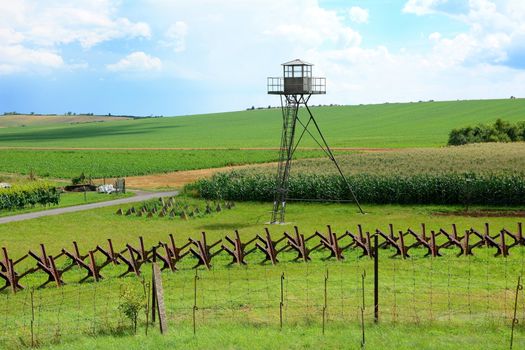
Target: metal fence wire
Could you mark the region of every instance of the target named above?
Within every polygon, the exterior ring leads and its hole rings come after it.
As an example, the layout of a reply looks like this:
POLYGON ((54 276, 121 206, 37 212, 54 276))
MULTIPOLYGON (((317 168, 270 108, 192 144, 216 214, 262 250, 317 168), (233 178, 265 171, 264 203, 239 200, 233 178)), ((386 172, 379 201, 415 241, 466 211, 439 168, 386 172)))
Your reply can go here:
MULTIPOLYGON (((420 244, 403 253, 403 248, 381 243, 374 245, 373 233, 368 253, 357 244, 344 248, 344 258, 338 260, 329 250, 313 252, 310 259, 296 260, 297 250, 283 250, 275 263, 230 264, 230 256, 215 257, 214 263, 192 269, 192 265, 200 263, 197 253, 186 266, 181 265, 173 271, 166 267, 162 275, 168 329, 192 329, 198 336, 201 329, 229 324, 250 324, 278 329, 299 326, 318 327, 321 334, 333 324, 355 324, 364 326, 376 322, 387 324, 442 324, 452 327, 467 324, 509 326, 515 339, 514 329, 525 330, 525 295, 521 286, 525 259, 525 247, 517 245, 511 254, 497 254, 501 248, 485 243, 484 249, 477 247, 474 255, 466 254, 458 255, 457 246, 443 242, 438 255, 434 256, 428 246, 420 244)), ((132 334, 137 323, 137 333, 152 327, 150 306, 151 284, 150 262, 143 262, 140 277, 130 274, 122 278, 109 277, 98 280, 91 279, 84 283, 65 283, 60 287, 26 288, 15 293, 5 290, 0 296, 0 343, 7 347, 34 346, 65 341, 79 335, 132 334), (129 310, 136 310, 136 319, 130 316, 129 310)), ((261 262, 269 256, 262 249, 253 254, 253 261, 261 262)), ((80 277, 83 273, 83 267, 76 266, 69 269, 80 277)), ((114 274, 119 275, 123 266, 114 266, 114 274)), ((40 278, 49 276, 44 272, 39 271, 40 278)))

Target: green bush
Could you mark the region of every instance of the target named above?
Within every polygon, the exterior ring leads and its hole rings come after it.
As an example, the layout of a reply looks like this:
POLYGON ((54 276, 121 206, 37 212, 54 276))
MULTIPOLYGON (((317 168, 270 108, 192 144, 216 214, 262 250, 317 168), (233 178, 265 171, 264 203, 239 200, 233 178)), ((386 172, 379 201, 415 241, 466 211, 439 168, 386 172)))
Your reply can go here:
POLYGON ((56 188, 47 183, 39 182, 33 183, 19 185, 14 185, 13 187, 5 189, 0 189, 0 210, 6 210, 19 209, 30 206, 53 204, 58 204, 60 199, 60 193, 56 188))
POLYGON ((453 129, 449 134, 448 145, 462 145, 470 143, 497 142, 508 142, 525 141, 525 122, 519 122, 514 125, 498 118, 493 125, 488 125, 480 124, 474 127, 468 127, 457 129, 453 129))
MULTIPOLYGON (((363 174, 359 175, 352 175, 347 178, 358 199, 364 203, 389 204, 470 204, 493 205, 525 205, 525 180, 523 175, 479 175, 471 173, 457 174, 448 174, 380 175, 363 174)), ((210 179, 203 179, 191 185, 187 186, 187 190, 195 192, 200 196, 206 199, 220 199, 242 201, 273 201, 274 177, 268 174, 258 174, 240 171, 216 174, 210 179)), ((346 200, 352 199, 350 191, 339 175, 300 174, 290 177, 289 190, 289 198, 297 199, 346 200)))

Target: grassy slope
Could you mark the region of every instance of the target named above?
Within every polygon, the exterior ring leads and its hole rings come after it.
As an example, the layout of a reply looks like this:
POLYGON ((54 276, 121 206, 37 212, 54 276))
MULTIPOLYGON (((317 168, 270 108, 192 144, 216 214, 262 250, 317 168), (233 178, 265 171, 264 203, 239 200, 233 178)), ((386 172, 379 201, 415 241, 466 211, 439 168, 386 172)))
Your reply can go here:
MULTIPOLYGON (((272 109, 169 118, 137 120, 73 125, 61 125, 0 129, 0 146, 106 147, 274 147, 278 145, 280 134, 280 109, 272 109)), ((446 144, 448 132, 453 128, 484 122, 493 122, 497 117, 512 121, 525 120, 525 99, 515 100, 494 100, 470 101, 414 103, 312 108, 323 130, 332 146, 359 147, 417 147, 439 146, 446 144)), ((304 146, 314 146, 314 142, 305 137, 304 146)))

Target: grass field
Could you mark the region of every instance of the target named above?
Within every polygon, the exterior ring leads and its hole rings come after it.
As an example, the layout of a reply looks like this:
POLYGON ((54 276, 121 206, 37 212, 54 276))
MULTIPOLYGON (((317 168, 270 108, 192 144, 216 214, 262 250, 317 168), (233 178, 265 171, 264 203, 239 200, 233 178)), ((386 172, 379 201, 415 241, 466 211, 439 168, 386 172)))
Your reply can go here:
MULTIPOLYGON (((508 348, 515 283, 525 264, 525 249, 513 248, 509 259, 493 258, 494 249, 477 249, 472 258, 454 257, 455 249, 445 251, 446 257, 431 259, 422 257, 423 249, 406 261, 388 258, 394 251, 381 251, 381 322, 378 327, 372 324, 372 261, 368 258, 360 258, 357 251, 345 253, 346 261, 342 263, 320 260, 326 253, 316 253, 311 264, 291 263, 292 254, 285 255, 276 267, 256 264, 264 258, 260 252, 250 257, 248 268, 225 268, 230 258, 222 255, 215 258, 213 271, 200 271, 197 318, 197 336, 192 335, 193 272, 191 261, 183 263, 179 272, 163 274, 170 332, 165 338, 151 328, 149 337, 144 336, 144 314, 140 315, 139 336, 130 335, 129 323, 118 309, 123 289, 130 288, 140 295, 142 289, 141 280, 133 277, 119 279, 114 277, 123 271, 122 267, 111 268, 101 273, 107 278, 100 283, 77 284, 83 273, 75 269, 64 276, 68 286, 60 289, 51 286, 35 292, 35 326, 37 337, 49 349, 93 348, 97 349, 124 348, 156 348, 160 347, 193 348, 267 348, 344 347, 359 348, 360 336, 361 275, 365 270, 365 320, 367 347, 382 349, 436 348, 453 349, 460 345, 466 349, 490 348, 501 349, 508 348), (282 271, 287 275, 283 332, 279 331, 279 284, 282 271), (326 269, 329 269, 327 333, 322 337, 323 281, 326 269)), ((197 237, 200 231, 207 231, 210 243, 239 228, 242 237, 246 238, 262 232, 268 217, 268 204, 238 203, 234 209, 189 221, 164 219, 115 216, 116 207, 8 224, 0 226, 0 239, 9 249, 13 257, 38 248, 38 242, 46 243, 49 252, 71 247, 71 240, 77 240, 82 252, 112 237, 116 248, 127 242, 136 245, 138 235, 144 236, 147 247, 165 239, 170 231, 181 244, 189 236, 197 237)), ((337 233, 349 229, 355 232, 357 223, 363 224, 364 229, 385 228, 389 222, 399 229, 416 228, 424 221, 428 228, 448 227, 454 222, 461 231, 472 226, 481 229, 485 221, 495 230, 504 227, 514 230, 521 218, 479 218, 433 215, 437 211, 450 211, 458 208, 437 206, 369 206, 367 215, 358 214, 352 205, 332 204, 293 204, 288 207, 288 219, 308 235, 317 230, 324 232, 329 222, 337 233)), ((28 290, 15 295, 1 294, 0 317, 4 325, 3 337, 12 349, 19 347, 22 340, 28 341, 30 313, 28 290)), ((525 329, 519 324, 515 336, 515 349, 525 345, 525 329)), ((46 278, 41 274, 22 281, 28 285, 43 282, 46 278)), ((269 227, 275 235, 293 229, 291 225, 269 227)), ((525 299, 520 299, 519 320, 525 318, 525 299)))
MULTIPOLYGON (((247 147, 278 147, 281 127, 281 109, 274 108, 270 110, 260 110, 170 118, 135 120, 69 125, 61 124, 0 129, 0 146, 61 147, 195 147, 199 148, 216 147, 234 148, 247 147)), ((505 100, 459 101, 370 105, 338 107, 316 107, 312 109, 331 146, 350 147, 422 147, 441 146, 446 144, 451 129, 480 123, 493 122, 498 118, 513 122, 525 120, 525 99, 505 100)), ((304 146, 315 146, 314 142, 305 137, 304 146)))
MULTIPOLYGON (((159 173, 174 171, 221 167, 235 165, 270 162, 278 160, 278 152, 267 150, 254 150, 250 151, 238 150, 179 150, 175 151, 161 150, 137 150, 123 151, 91 150, 87 151, 69 150, 62 151, 40 150, 0 150, 0 171, 21 174, 29 174, 32 170, 37 176, 70 179, 82 173, 93 178, 118 177, 159 173)), ((296 153, 295 158, 305 158, 320 157, 323 152, 302 150, 296 153)))
MULTIPOLYGON (((15 349, 28 348, 32 323, 39 347, 49 349, 156 349, 161 348, 228 349, 361 348, 362 275, 364 271, 366 347, 373 349, 481 349, 508 349, 516 281, 525 268, 525 249, 515 246, 507 259, 492 257, 496 249, 476 249, 473 257, 455 257, 456 249, 444 249, 444 258, 423 258, 424 250, 418 249, 410 259, 389 258, 393 251, 380 251, 380 323, 374 326, 372 312, 372 262, 355 251, 345 252, 346 260, 341 263, 325 259, 326 253, 316 253, 309 264, 291 262, 294 255, 286 252, 277 266, 261 265, 262 253, 250 254, 248 267, 226 267, 230 257, 221 254, 214 258, 212 271, 199 271, 195 336, 192 323, 195 274, 192 260, 182 262, 180 272, 163 274, 170 332, 162 337, 155 328, 145 337, 145 314, 140 313, 138 335, 133 335, 128 321, 118 307, 123 301, 123 290, 140 297, 143 290, 142 280, 134 277, 116 278, 123 270, 122 265, 102 270, 105 279, 99 283, 77 284, 83 273, 76 267, 64 275, 67 285, 59 289, 50 285, 34 292, 34 315, 31 323, 31 289, 14 294, 0 292, 0 348, 15 349), (323 282, 328 269, 326 334, 322 336, 323 282), (280 275, 285 274, 283 328, 279 330, 280 275)), ((273 109, 184 117, 71 124, 60 123, 0 128, 0 147, 129 148, 226 148, 222 150, 0 150, 0 171, 27 174, 31 169, 40 176, 70 178, 83 172, 94 177, 133 175, 276 160, 276 150, 241 150, 237 148, 278 147, 281 123, 280 109, 273 109)), ((523 144, 474 145, 454 148, 427 148, 445 145, 450 129, 500 119, 516 122, 525 119, 525 99, 507 100, 436 102, 340 107, 317 107, 313 109, 330 144, 335 147, 420 148, 388 152, 338 154, 347 173, 375 172, 380 174, 473 172, 504 174, 525 172, 523 144)), ((271 210, 269 203, 241 202, 233 209, 190 220, 117 216, 117 206, 0 225, 0 241, 15 259, 45 243, 49 252, 57 253, 77 241, 82 253, 111 238, 116 248, 138 243, 138 236, 143 236, 147 247, 167 240, 170 232, 179 244, 205 230, 211 243, 238 229, 243 240, 263 232, 271 210)), ((290 203, 287 207, 287 225, 269 226, 272 234, 279 235, 297 225, 305 235, 326 231, 326 224, 331 224, 335 232, 355 231, 358 223, 367 232, 393 224, 396 230, 416 228, 424 222, 429 230, 456 224, 460 232, 473 227, 481 229, 486 221, 494 232, 504 227, 514 231, 523 217, 460 217, 463 206, 415 205, 365 205, 366 215, 359 214, 354 204, 314 203, 290 203)), ((525 348, 525 296, 519 296, 514 349, 525 348)), ((321 171, 331 173, 332 166, 326 160, 298 160, 291 172, 321 171)), ((22 282, 33 287, 47 280, 42 272, 23 278, 22 282)), ((83 194, 74 194, 61 204, 83 202, 83 194)), ((186 203, 205 205, 200 199, 181 197, 186 203)), ((301 158, 320 156, 320 152, 301 152, 301 158)), ((503 208, 471 207, 472 211, 503 208)), ((316 146, 306 138, 302 146, 316 146)), ((151 277, 145 267, 145 282, 151 277)), ((27 260, 20 267, 30 267, 27 260)))
MULTIPOLYGON (((384 175, 433 174, 468 173, 481 174, 525 174, 525 142, 517 143, 491 143, 449 147, 435 148, 403 149, 403 150, 380 152, 356 152, 344 154, 336 154, 339 163, 345 174, 371 174, 384 175)), ((330 160, 325 157, 317 159, 302 159, 293 163, 292 172, 298 174, 310 173, 323 174, 338 174, 336 168, 330 160)), ((260 168, 248 170, 249 171, 274 174, 274 168, 260 168)))
MULTIPOLYGON (((187 221, 164 218, 125 217, 114 215, 117 208, 112 207, 26 221, 0 225, 0 241, 16 255, 25 253, 29 249, 38 249, 38 243, 44 243, 54 250, 61 249, 64 243, 68 244, 75 239, 82 246, 93 246, 100 243, 104 243, 107 238, 112 238, 117 246, 123 245, 127 242, 134 242, 139 235, 143 235, 147 245, 152 245, 167 238, 168 233, 173 233, 175 238, 184 240, 190 236, 198 237, 200 231, 206 231, 211 239, 218 239, 238 228, 242 236, 250 237, 257 233, 261 233, 269 220, 271 207, 268 203, 243 202, 237 204, 235 209, 196 220, 187 221)), ((291 203, 287 209, 287 219, 292 223, 297 225, 306 232, 313 232, 317 230, 325 230, 327 224, 332 224, 335 232, 343 232, 347 229, 354 229, 359 222, 366 231, 381 227, 386 228, 389 222, 398 227, 419 227, 420 223, 425 222, 431 227, 441 226, 445 227, 455 222, 461 230, 480 225, 486 221, 495 227, 503 226, 514 228, 522 218, 495 217, 485 218, 476 218, 457 216, 440 216, 432 214, 439 211, 464 209, 464 206, 451 207, 437 206, 369 205, 365 207, 366 215, 359 214, 354 204, 337 204, 291 203)), ((280 231, 282 226, 271 226, 280 231)), ((282 228, 291 229, 291 225, 282 228)), ((186 201, 197 201, 191 198, 186 201)))

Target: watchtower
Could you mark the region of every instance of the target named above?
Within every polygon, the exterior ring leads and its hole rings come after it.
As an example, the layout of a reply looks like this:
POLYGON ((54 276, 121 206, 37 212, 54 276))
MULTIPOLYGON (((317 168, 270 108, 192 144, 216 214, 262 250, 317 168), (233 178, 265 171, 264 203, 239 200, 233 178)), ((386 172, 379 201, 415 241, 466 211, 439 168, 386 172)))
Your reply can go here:
POLYGON ((279 160, 275 183, 273 209, 270 223, 284 223, 286 202, 288 195, 289 178, 293 156, 303 136, 306 132, 318 143, 321 148, 334 163, 349 189, 361 212, 363 212, 355 195, 339 166, 318 125, 308 105, 310 97, 317 94, 326 94, 326 77, 312 77, 312 64, 298 59, 283 64, 283 77, 269 77, 267 81, 268 94, 280 95, 283 121, 279 160), (298 112, 302 104, 310 116, 307 122, 303 123, 299 117, 298 112), (308 128, 312 123, 323 141, 318 141, 308 128), (304 128, 296 142, 295 139, 297 122, 304 128))

